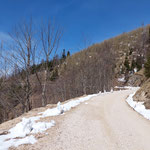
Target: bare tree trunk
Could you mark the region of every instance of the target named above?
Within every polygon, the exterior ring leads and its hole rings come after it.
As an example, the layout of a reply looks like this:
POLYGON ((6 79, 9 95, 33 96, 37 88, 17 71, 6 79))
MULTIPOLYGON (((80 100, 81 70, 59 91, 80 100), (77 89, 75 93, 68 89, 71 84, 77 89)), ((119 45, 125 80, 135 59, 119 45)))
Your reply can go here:
POLYGON ((45 74, 43 86, 42 91, 42 106, 45 106, 47 103, 46 91, 47 77, 47 70, 45 70, 45 74))
POLYGON ((31 102, 31 97, 32 91, 30 77, 31 74, 30 71, 31 68, 30 68, 33 64, 33 57, 35 54, 36 43, 35 41, 33 29, 33 24, 31 19, 30 22, 23 22, 22 24, 18 24, 18 25, 10 35, 13 41, 14 41, 12 46, 11 48, 13 51, 11 55, 12 56, 10 61, 16 65, 22 70, 24 71, 24 76, 26 76, 22 78, 23 83, 24 82, 23 86, 25 87, 25 102, 23 102, 24 111, 27 112, 32 109, 31 102), (34 43, 33 41, 34 39, 34 43))
POLYGON ((41 37, 42 47, 42 51, 43 51, 46 62, 44 63, 46 63, 45 70, 44 75, 45 73, 44 82, 42 88, 42 106, 45 106, 47 103, 46 91, 47 85, 48 80, 50 73, 48 66, 48 65, 50 61, 50 57, 52 54, 53 51, 54 53, 55 54, 58 48, 59 43, 62 33, 62 31, 58 28, 52 24, 51 24, 50 20, 47 25, 41 27, 41 37))

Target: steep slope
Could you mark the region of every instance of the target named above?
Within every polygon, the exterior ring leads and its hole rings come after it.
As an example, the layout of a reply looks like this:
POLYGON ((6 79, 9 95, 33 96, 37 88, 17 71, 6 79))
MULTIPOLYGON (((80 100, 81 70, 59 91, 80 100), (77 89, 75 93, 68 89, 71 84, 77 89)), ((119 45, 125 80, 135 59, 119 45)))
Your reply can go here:
POLYGON ((145 81, 146 83, 147 79, 144 74, 144 68, 134 74, 130 77, 129 78, 127 83, 128 85, 137 87, 138 86, 142 86, 144 83, 145 81))
MULTIPOLYGON (((47 103, 57 103, 58 101, 62 101, 87 94, 96 93, 100 91, 110 91, 111 88, 118 84, 120 84, 117 80, 120 76, 125 78, 125 83, 128 81, 129 77, 133 75, 133 73, 141 69, 146 59, 147 53, 149 49, 150 34, 149 30, 150 26, 148 26, 137 29, 128 33, 123 33, 123 34, 105 41, 101 43, 93 45, 71 56, 67 57, 63 63, 56 65, 52 73, 54 76, 56 72, 58 77, 54 80, 50 79, 47 83, 47 89, 46 93, 47 99, 47 103)), ((7 81, 10 88, 5 89, 3 85, 0 88, 0 96, 1 102, 5 102, 5 104, 1 103, 0 106, 0 123, 7 120, 18 116, 23 113, 22 105, 20 101, 17 96, 20 95, 22 101, 24 98, 24 94, 21 81, 19 84, 12 79, 14 78, 18 79, 20 77, 16 76, 15 77, 11 77, 13 82, 11 83, 7 81), (19 94, 16 96, 14 93, 19 94), (6 94, 9 93, 9 95, 6 94)), ((39 85, 34 73, 30 76, 32 83, 32 91, 31 100, 32 108, 41 107, 42 92, 39 85)), ((42 72, 38 72, 41 78, 43 77, 42 72)))
POLYGON ((144 103, 145 107, 148 109, 150 109, 150 79, 149 79, 145 82, 144 83, 141 87, 136 93, 134 97, 133 97, 135 101, 145 102, 144 103))
MULTIPOLYGON (((125 76, 125 80, 128 81, 128 78, 135 72, 140 70, 143 66, 146 59, 147 52, 149 49, 149 26, 141 28, 128 33, 125 33, 119 36, 105 41, 99 44, 95 44, 80 52, 75 54, 68 58, 64 64, 60 67, 59 74, 67 81, 59 80, 60 84, 63 82, 61 88, 65 83, 65 87, 69 87, 67 89, 68 93, 70 88, 70 94, 64 94, 64 98, 71 98, 67 95, 76 96, 77 92, 80 95, 93 93, 99 91, 108 90, 116 84, 116 80, 120 75, 125 76), (73 88, 75 92, 72 93, 73 88), (72 81, 75 80, 75 83, 72 81), (70 86, 73 85, 73 87, 70 86)), ((62 91, 67 91, 64 87, 62 91)))

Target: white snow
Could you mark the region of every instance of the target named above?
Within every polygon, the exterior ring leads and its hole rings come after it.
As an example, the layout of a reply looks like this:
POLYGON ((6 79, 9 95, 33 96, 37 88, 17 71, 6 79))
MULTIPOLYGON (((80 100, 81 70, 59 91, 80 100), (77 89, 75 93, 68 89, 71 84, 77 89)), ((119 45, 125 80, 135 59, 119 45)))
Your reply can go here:
POLYGON ((125 80, 126 82, 125 77, 118 78, 118 81, 121 82, 125 82, 125 80))
POLYGON ((4 139, 6 138, 1 136, 0 139, 0 150, 6 150, 10 147, 12 146, 17 147, 20 145, 25 144, 33 144, 37 141, 36 140, 33 135, 31 135, 24 138, 20 139, 12 139, 5 141, 1 139, 3 138, 4 139))
POLYGON ((32 129, 31 133, 39 133, 40 132, 41 133, 45 131, 55 125, 55 121, 53 120, 49 121, 51 122, 39 122, 35 123, 32 125, 32 129))
POLYGON ((54 126, 55 122, 53 120, 49 122, 34 122, 40 119, 40 116, 36 116, 38 117, 22 118, 22 121, 17 124, 16 125, 16 126, 10 129, 8 134, 6 135, 1 135, 0 138, 0 150, 4 150, 10 148, 8 147, 14 146, 16 147, 22 144, 33 144, 37 141, 36 140, 33 135, 27 136, 28 134, 35 133, 40 133, 44 131, 53 126, 54 126), (18 139, 15 139, 16 138, 18 139))
POLYGON ((67 103, 61 105, 59 101, 56 108, 48 109, 45 111, 38 114, 42 114, 42 117, 55 116, 59 115, 65 112, 70 110, 71 108, 75 107, 81 103, 86 101, 92 98, 93 97, 97 96, 99 94, 92 94, 94 95, 90 95, 83 97, 79 98, 76 100, 72 100, 67 103))
POLYGON ((56 116, 62 114, 64 112, 63 107, 60 102, 57 103, 57 107, 49 109, 46 110, 46 111, 38 113, 43 115, 41 116, 42 118, 50 116, 56 116))
POLYGON ((137 68, 134 68, 134 72, 136 73, 137 72, 137 68))
POLYGON ((57 107, 49 109, 46 110, 46 111, 39 113, 39 116, 37 116, 26 118, 22 118, 22 121, 18 123, 12 128, 10 129, 8 134, 6 135, 1 135, 0 138, 0 150, 6 150, 11 147, 14 146, 16 147, 22 144, 33 144, 37 142, 37 141, 33 135, 29 135, 32 134, 34 134, 41 133, 45 131, 55 125, 55 121, 53 120, 52 120, 49 122, 36 122, 39 121, 41 117, 42 118, 50 116, 55 116, 60 115, 74 107, 75 107, 81 103, 86 101, 92 98, 93 97, 99 95, 97 94, 92 94, 94 95, 90 95, 83 97, 79 98, 76 100, 72 100, 66 103, 61 105, 60 101, 59 103, 58 101, 57 107))
POLYGON ((112 87, 110 92, 113 93, 113 89, 112 87))
POLYGON ((138 87, 125 86, 122 87, 116 86, 113 88, 120 89, 124 89, 128 90, 137 89, 138 87))
POLYGON ((129 96, 126 100, 129 105, 136 111, 146 118, 146 119, 150 120, 150 109, 146 109, 144 105, 143 106, 143 102, 139 102, 133 101, 133 96, 135 95, 135 91, 134 93, 129 95, 129 96))

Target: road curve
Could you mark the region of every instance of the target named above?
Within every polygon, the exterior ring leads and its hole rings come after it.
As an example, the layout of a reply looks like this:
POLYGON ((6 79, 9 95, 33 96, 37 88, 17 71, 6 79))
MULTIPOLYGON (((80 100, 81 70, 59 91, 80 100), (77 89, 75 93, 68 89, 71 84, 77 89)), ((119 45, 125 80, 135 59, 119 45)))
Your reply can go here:
POLYGON ((97 96, 93 98, 86 103, 82 103, 82 104, 63 115, 54 118, 56 121, 56 126, 48 130, 46 134, 38 137, 38 142, 33 145, 23 145, 17 148, 18 149, 31 150, 29 149, 36 150, 150 150, 150 121, 147 120, 140 115, 131 108, 128 105, 125 101, 126 97, 134 91, 132 90, 125 90, 97 96))

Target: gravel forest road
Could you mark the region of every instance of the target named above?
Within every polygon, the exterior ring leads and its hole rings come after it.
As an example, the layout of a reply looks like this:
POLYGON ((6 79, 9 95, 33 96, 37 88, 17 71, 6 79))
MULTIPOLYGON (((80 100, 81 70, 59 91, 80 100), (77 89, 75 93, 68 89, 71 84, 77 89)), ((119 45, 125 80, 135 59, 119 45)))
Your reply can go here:
POLYGON ((123 91, 117 91, 112 93, 100 95, 96 97, 94 97, 90 100, 82 104, 68 112, 67 111, 65 115, 61 115, 55 118, 57 124, 51 129, 47 130, 46 134, 38 137, 38 142, 33 145, 21 145, 16 149, 33 150, 150 150, 150 122, 141 116, 130 107, 128 105, 125 101, 128 95, 134 92, 133 90, 125 90, 123 91))

